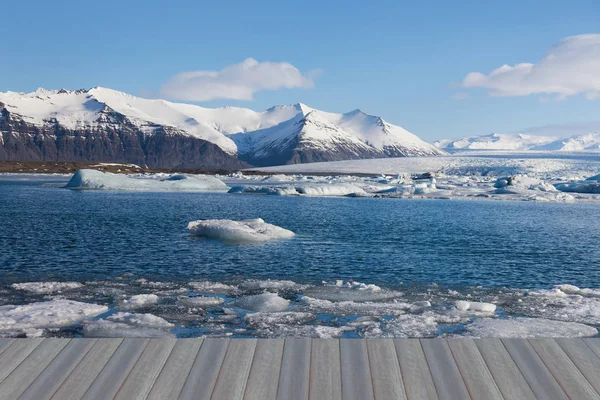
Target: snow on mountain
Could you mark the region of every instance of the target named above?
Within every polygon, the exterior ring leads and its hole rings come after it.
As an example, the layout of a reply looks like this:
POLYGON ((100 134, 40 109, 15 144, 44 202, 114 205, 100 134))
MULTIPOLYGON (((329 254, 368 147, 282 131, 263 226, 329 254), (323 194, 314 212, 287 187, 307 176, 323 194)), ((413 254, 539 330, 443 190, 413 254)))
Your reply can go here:
POLYGON ((24 123, 39 127, 57 124, 72 131, 87 129, 106 129, 125 120, 132 127, 146 135, 152 135, 159 127, 167 127, 169 135, 182 135, 204 140, 214 144, 229 154, 250 161, 259 160, 262 165, 277 163, 324 161, 328 159, 363 158, 445 154, 441 150, 403 129, 385 122, 381 118, 365 114, 358 110, 345 114, 335 114, 316 110, 302 104, 273 107, 261 112, 242 108, 228 107, 211 109, 189 104, 175 103, 158 99, 145 99, 102 87, 98 87, 88 90, 53 90, 39 89, 29 94, 12 92, 0 93, 0 106, 24 123), (292 159, 284 157, 281 152, 286 152, 292 159))
POLYGON ((438 148, 443 149, 451 153, 462 151, 483 151, 487 150, 500 151, 580 151, 593 152, 600 151, 600 132, 595 133, 581 134, 562 138, 554 136, 542 135, 534 135, 518 133, 495 133, 487 135, 463 137, 457 140, 451 139, 441 140, 434 143, 438 148))

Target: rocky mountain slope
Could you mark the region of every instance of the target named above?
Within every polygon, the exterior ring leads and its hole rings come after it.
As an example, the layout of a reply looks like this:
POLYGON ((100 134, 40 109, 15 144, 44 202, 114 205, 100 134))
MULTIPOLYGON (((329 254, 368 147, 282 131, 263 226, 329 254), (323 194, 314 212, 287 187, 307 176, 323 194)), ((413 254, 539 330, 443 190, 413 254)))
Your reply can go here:
POLYGON ((260 113, 243 108, 227 107, 212 109, 154 99, 144 99, 109 89, 97 87, 89 90, 59 91, 40 89, 29 94, 12 92, 0 93, 0 160, 15 161, 126 162, 154 168, 212 168, 237 169, 251 164, 263 166, 321 161, 388 157, 440 155, 446 153, 402 128, 390 124, 377 117, 367 115, 358 110, 345 114, 334 114, 313 109, 302 104, 273 107, 260 113))

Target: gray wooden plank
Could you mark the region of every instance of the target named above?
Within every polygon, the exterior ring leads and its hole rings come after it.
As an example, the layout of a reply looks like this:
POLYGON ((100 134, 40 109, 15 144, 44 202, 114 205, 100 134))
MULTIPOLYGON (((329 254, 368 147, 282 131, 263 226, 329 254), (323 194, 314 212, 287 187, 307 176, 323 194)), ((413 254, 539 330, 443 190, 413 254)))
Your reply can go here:
POLYGON ((290 338, 285 339, 282 361, 279 378, 279 384, 276 398, 280 400, 293 400, 297 399, 302 400, 308 399, 310 375, 311 339, 290 338))
POLYGON ((507 400, 535 400, 536 397, 532 390, 500 339, 494 338, 484 339, 476 339, 474 342, 481 354, 495 381, 503 396, 507 400))
POLYGON ((167 338, 163 339, 151 339, 116 394, 115 399, 120 400, 146 399, 156 380, 168 358, 176 342, 176 339, 167 338))
POLYGON ((230 341, 229 339, 206 338, 203 342, 188 376, 180 395, 179 399, 185 400, 198 399, 210 399, 216 381, 230 341))
POLYGON ((373 385, 372 383, 366 339, 354 339, 352 340, 340 340, 340 347, 341 370, 342 386, 342 395, 343 399, 352 399, 361 400, 374 399, 373 385))
POLYGON ((149 342, 149 339, 136 339, 125 339, 114 353, 110 359, 85 393, 83 398, 92 400, 113 399, 117 392, 149 342))
POLYGON ((5 350, 0 358, 0 383, 37 347, 42 343, 44 339, 29 339, 25 340, 18 340, 14 342, 7 348, 5 350))
POLYGON ((584 341, 597 356, 600 357, 600 338, 585 338, 584 341))
POLYGON ((568 356, 598 393, 600 393, 600 359, 589 347, 582 339, 556 339, 557 343, 568 356))
POLYGON ((565 392, 571 399, 600 399, 600 397, 584 376, 573 363, 568 356, 553 339, 530 339, 529 342, 548 369, 565 392))
POLYGON ((21 396, 19 400, 35 400, 50 399, 63 382, 96 343, 98 339, 75 339, 70 341, 38 377, 33 382, 21 396))
POLYGON ((70 339, 46 339, 29 354, 0 384, 0 399, 14 399, 18 398, 52 361, 70 341, 70 339))
POLYGON ((249 375, 256 346, 256 339, 236 339, 231 341, 221 367, 211 398, 216 400, 221 399, 243 399, 249 375))
POLYGON ((161 372, 155 382, 148 396, 148 400, 178 399, 184 385, 201 346, 203 339, 179 339, 172 350, 170 355, 161 372))
POLYGON ((374 395, 376 399, 405 399, 406 397, 399 364, 396 354, 395 347, 392 339, 375 339, 373 340, 367 340, 367 345, 374 395))
POLYGON ((537 398, 548 400, 555 399, 569 399, 530 344, 526 340, 518 339, 502 339, 502 343, 504 344, 510 355, 530 386, 537 398))
POLYGON ((258 339, 257 342, 244 396, 244 400, 272 400, 276 399, 279 378, 283 353, 284 343, 284 339, 258 339))
POLYGON ((438 395, 440 399, 469 399, 470 396, 465 384, 448 345, 447 341, 440 339, 422 339, 421 343, 438 395))
POLYGON ((395 339, 394 342, 407 397, 410 400, 433 400, 438 399, 436 388, 419 339, 395 339))
POLYGON ((0 338, 0 355, 17 339, 6 338, 0 338))
POLYGON ((57 390, 52 397, 53 400, 70 400, 81 399, 91 385, 123 341, 120 337, 115 339, 102 339, 97 341, 57 390))
POLYGON ((473 340, 469 338, 459 339, 447 340, 448 345, 468 391, 472 398, 477 399, 502 399, 502 395, 491 374, 483 358, 473 340))
POLYGON ((340 348, 340 339, 313 339, 311 345, 310 377, 309 388, 309 399, 338 400, 342 399, 341 369, 340 348))

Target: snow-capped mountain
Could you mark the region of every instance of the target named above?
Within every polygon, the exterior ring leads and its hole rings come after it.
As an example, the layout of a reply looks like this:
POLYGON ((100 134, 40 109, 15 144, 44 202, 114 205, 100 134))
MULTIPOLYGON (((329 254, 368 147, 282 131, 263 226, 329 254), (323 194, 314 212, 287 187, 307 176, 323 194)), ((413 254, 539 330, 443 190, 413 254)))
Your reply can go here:
POLYGON ((502 134, 504 133, 495 133, 487 135, 464 137, 456 140, 450 139, 438 141, 433 144, 439 148, 451 153, 462 151, 483 151, 487 150, 498 151, 563 151, 574 152, 578 151, 591 152, 600 152, 600 131, 595 133, 579 134, 573 136, 563 137, 514 133, 502 134))
POLYGON ((316 110, 302 104, 279 106, 260 112, 242 108, 226 107, 213 109, 155 99, 144 99, 109 89, 98 87, 88 90, 38 90, 28 94, 12 92, 0 93, 0 160, 41 161, 108 161, 131 162, 153 167, 174 168, 237 168, 247 164, 264 165, 365 158, 446 154, 445 152, 426 142, 402 128, 389 124, 378 117, 367 115, 358 110, 345 114, 335 114, 316 110))

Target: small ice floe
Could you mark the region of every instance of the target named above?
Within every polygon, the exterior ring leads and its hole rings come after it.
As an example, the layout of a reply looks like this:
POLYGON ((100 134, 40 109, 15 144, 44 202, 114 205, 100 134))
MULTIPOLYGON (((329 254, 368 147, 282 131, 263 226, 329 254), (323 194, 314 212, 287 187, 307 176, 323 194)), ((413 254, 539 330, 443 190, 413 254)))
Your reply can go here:
POLYGON ((267 186, 249 185, 244 185, 232 187, 228 193, 247 193, 260 194, 281 195, 328 196, 364 196, 368 194, 360 187, 352 183, 310 183, 312 184, 287 185, 271 185, 267 186))
POLYGON ((127 299, 122 300, 118 307, 122 309, 136 309, 156 304, 158 303, 158 296, 154 294, 141 294, 132 296, 127 299))
POLYGON ((366 284, 359 282, 349 282, 337 281, 332 285, 327 284, 323 286, 311 287, 306 289, 304 294, 309 297, 333 301, 343 301, 345 300, 361 302, 370 301, 376 301, 396 298, 402 296, 401 292, 383 289, 376 285, 370 284, 366 284))
POLYGON ((225 294, 235 290, 238 288, 235 286, 229 285, 222 283, 218 282, 204 281, 193 281, 189 282, 189 286, 197 292, 201 293, 218 294, 225 294))
POLYGON ((278 312, 287 310, 290 302, 274 293, 264 293, 262 294, 245 296, 235 300, 232 305, 236 307, 251 311, 260 312, 278 312))
POLYGON ((261 218, 237 221, 229 220, 203 220, 193 221, 189 223, 187 229, 194 235, 217 239, 229 242, 247 243, 248 242, 260 242, 281 239, 290 238, 296 235, 292 231, 267 223, 261 218))
POLYGON ((11 285, 11 287, 17 290, 21 290, 31 292, 37 294, 44 294, 59 293, 63 291, 73 289, 77 289, 85 286, 81 283, 77 282, 61 282, 49 281, 47 282, 36 282, 16 283, 11 285))
POLYGON ((490 303, 480 302, 473 302, 460 300, 455 302, 456 309, 462 312, 470 311, 477 312, 490 313, 494 313, 496 309, 496 305, 490 303))
POLYGON ((600 194, 600 182, 596 181, 591 181, 587 180, 582 182, 571 182, 559 184, 556 185, 556 189, 563 192, 569 192, 589 194, 600 194))
POLYGON ((471 335, 477 337, 516 338, 537 338, 550 337, 554 338, 563 337, 588 337, 598 335, 598 330, 590 326, 578 323, 558 321, 541 318, 513 318, 509 319, 478 319, 465 327, 466 331, 471 335))
POLYGON ((303 296, 300 301, 305 304, 310 311, 324 314, 341 315, 359 315, 368 316, 391 315, 400 315, 411 309, 412 305, 404 302, 370 302, 340 301, 335 302, 327 300, 303 296))
POLYGON ((61 299, 56 299, 50 301, 38 302, 22 305, 12 305, 0 306, 0 332, 5 331, 21 331, 29 329, 51 328, 66 327, 82 321, 87 318, 99 315, 108 311, 108 307, 101 305, 80 302, 61 299))
POLYGON ((84 337, 96 338, 109 337, 123 338, 134 337, 154 338, 159 337, 174 337, 169 331, 175 326, 162 318, 151 314, 121 313, 117 313, 104 319, 83 322, 83 333, 84 337))
POLYGON ((65 187, 71 189, 119 190, 171 191, 226 191, 230 188, 220 180, 212 176, 196 175, 187 175, 177 174, 165 177, 162 175, 130 175, 106 173, 100 171, 87 169, 83 169, 76 172, 65 187))
POLYGON ((307 286, 301 285, 289 280, 274 280, 268 279, 266 280, 250 279, 243 281, 240 285, 240 287, 247 290, 269 289, 282 290, 291 290, 295 289, 299 290, 307 286))
POLYGON ((218 306, 224 303, 225 301, 223 298, 214 296, 197 296, 195 297, 179 297, 178 300, 179 303, 190 307, 213 307, 218 306))

